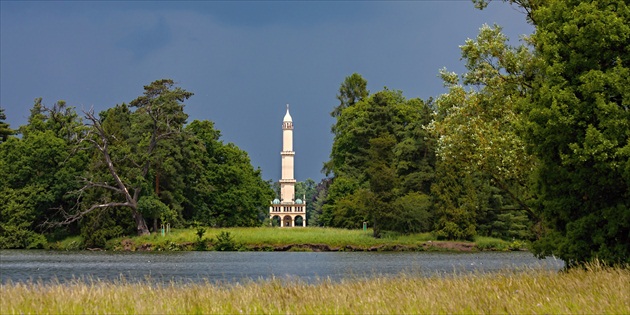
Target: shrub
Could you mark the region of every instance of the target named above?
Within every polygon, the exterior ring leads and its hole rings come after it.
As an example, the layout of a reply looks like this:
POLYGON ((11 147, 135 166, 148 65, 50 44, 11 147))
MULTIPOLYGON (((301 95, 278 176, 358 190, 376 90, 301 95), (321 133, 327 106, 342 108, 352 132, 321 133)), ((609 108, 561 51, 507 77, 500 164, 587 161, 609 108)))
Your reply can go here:
POLYGON ((234 251, 238 250, 240 246, 237 244, 230 232, 226 231, 221 231, 217 237, 216 236, 216 241, 214 243, 214 249, 218 251, 234 251))
POLYGON ((197 234, 197 240, 195 243, 195 250, 199 251, 203 251, 207 250, 207 246, 206 239, 203 238, 204 233, 205 235, 206 229, 203 227, 197 227, 196 236, 197 234))
POLYGON ((475 243, 477 244, 477 248, 480 250, 495 250, 504 251, 509 249, 509 243, 503 240, 495 238, 478 236, 475 239, 475 243))

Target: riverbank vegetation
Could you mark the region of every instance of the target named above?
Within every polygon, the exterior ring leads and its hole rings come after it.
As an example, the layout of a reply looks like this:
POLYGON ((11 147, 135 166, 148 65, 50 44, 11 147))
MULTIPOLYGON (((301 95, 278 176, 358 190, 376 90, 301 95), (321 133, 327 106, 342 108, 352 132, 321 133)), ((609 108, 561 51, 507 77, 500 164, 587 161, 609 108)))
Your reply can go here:
MULTIPOLYGON (((179 251, 186 250, 249 251, 473 251, 490 250, 497 251, 522 250, 526 248, 526 243, 519 241, 506 241, 501 239, 486 237, 476 237, 474 241, 439 241, 430 233, 401 234, 397 233, 386 233, 380 238, 373 238, 371 228, 365 231, 333 228, 317 228, 311 227, 290 229, 263 227, 255 228, 232 228, 210 229, 203 228, 175 229, 163 236, 158 233, 146 236, 126 237, 119 237, 109 240, 104 247, 105 250, 124 251, 179 251)), ((58 250, 74 250, 87 249, 81 237, 71 237, 67 239, 49 244, 47 248, 58 250)))
POLYGON ((585 268, 576 268, 567 272, 529 270, 483 274, 425 277, 403 274, 393 277, 380 277, 335 281, 323 279, 313 284, 287 279, 249 281, 233 284, 216 284, 210 283, 192 284, 174 283, 163 285, 148 282, 136 283, 123 280, 115 282, 76 280, 66 283, 7 283, 0 286, 0 314, 87 314, 114 313, 155 314, 277 314, 434 314, 438 313, 511 314, 624 314, 630 313, 630 268, 605 268, 595 265, 585 268))
MULTIPOLYGON (((297 184, 296 196, 305 198, 308 225, 360 230, 367 223, 376 243, 393 234, 414 235, 420 242, 428 232, 437 240, 473 241, 481 237, 530 241, 532 251, 539 257, 555 255, 572 267, 597 259, 612 265, 630 262, 630 15, 628 3, 622 0, 587 2, 577 0, 505 1, 521 10, 535 32, 514 47, 498 25, 480 27, 478 37, 467 40, 460 46, 465 73, 439 72, 447 92, 435 98, 406 98, 401 91, 387 88, 370 93, 366 79, 356 72, 342 80, 331 115, 334 119, 330 160, 324 163, 325 178, 318 184, 309 180, 297 184)), ((247 153, 232 144, 224 144, 212 121, 189 121, 183 103, 194 94, 179 87, 169 78, 149 83, 140 97, 97 114, 87 110, 82 118, 62 100, 48 108, 37 98, 27 124, 13 131, 0 108, 0 248, 41 248, 69 236, 81 235, 86 247, 104 247, 112 239, 159 233, 161 225, 182 228, 197 224, 214 228, 267 226, 276 222, 267 218, 269 203, 278 192, 251 164, 247 153)), ((213 244, 203 241, 209 234, 192 241, 200 250, 213 244)), ((481 9, 490 1, 472 0, 481 9)))

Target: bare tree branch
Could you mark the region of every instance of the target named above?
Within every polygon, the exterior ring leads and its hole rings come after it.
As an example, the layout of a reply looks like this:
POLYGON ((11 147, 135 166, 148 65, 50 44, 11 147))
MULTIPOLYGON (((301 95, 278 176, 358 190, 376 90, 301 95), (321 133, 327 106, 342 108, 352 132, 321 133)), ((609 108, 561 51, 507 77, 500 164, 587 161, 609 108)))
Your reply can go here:
POLYGON ((132 205, 126 202, 123 203, 119 202, 112 202, 108 203, 105 203, 92 205, 91 207, 86 210, 73 213, 68 213, 60 209, 63 214, 64 220, 55 224, 56 226, 66 225, 77 221, 81 219, 86 215, 97 209, 100 209, 112 207, 132 207, 132 205))
POLYGON ((147 124, 138 128, 139 136, 149 132, 150 138, 147 144, 141 140, 142 145, 131 150, 125 151, 126 147, 124 143, 128 140, 138 140, 134 138, 117 140, 115 135, 111 134, 106 130, 109 125, 103 126, 101 119, 95 114, 93 108, 87 111, 83 111, 86 130, 83 134, 78 144, 86 144, 90 147, 97 150, 100 156, 99 167, 104 163, 107 171, 113 180, 112 182, 100 181, 87 177, 82 178, 83 187, 73 192, 77 199, 77 206, 73 209, 73 213, 68 213, 63 209, 59 209, 65 219, 57 224, 68 224, 76 221, 94 210, 112 207, 129 207, 136 223, 139 234, 149 234, 143 215, 138 210, 138 202, 151 167, 155 159, 155 152, 159 147, 160 141, 180 132, 181 126, 175 126, 174 123, 184 124, 187 116, 183 112, 183 105, 177 104, 194 94, 180 89, 170 90, 173 85, 172 80, 165 79, 156 81, 145 87, 145 93, 130 103, 132 107, 138 108, 130 117, 139 118, 138 122, 147 124), (113 199, 125 201, 123 202, 102 202, 91 206, 86 210, 81 211, 80 206, 84 193, 91 189, 99 189, 108 191, 113 194, 113 199), (119 142, 123 142, 122 160, 117 151, 119 142), (129 179, 124 181, 122 176, 127 175, 129 179), (113 152, 109 152, 111 144, 113 152))
POLYGON ((86 116, 85 117, 91 122, 91 126, 97 131, 100 143, 93 139, 87 140, 96 145, 99 150, 102 154, 105 161, 108 169, 110 173, 114 179, 120 191, 126 199, 128 204, 132 206, 135 210, 136 202, 137 198, 132 197, 128 189, 118 174, 113 164, 112 159, 109 153, 108 148, 108 142, 107 135, 101 124, 100 120, 94 116, 93 108, 89 112, 84 112, 86 116))
POLYGON ((123 191, 118 187, 113 186, 106 182, 95 182, 87 178, 82 178, 82 181, 86 183, 85 184, 82 188, 79 189, 80 192, 86 191, 88 189, 98 187, 106 189, 111 190, 118 193, 123 193, 123 191))

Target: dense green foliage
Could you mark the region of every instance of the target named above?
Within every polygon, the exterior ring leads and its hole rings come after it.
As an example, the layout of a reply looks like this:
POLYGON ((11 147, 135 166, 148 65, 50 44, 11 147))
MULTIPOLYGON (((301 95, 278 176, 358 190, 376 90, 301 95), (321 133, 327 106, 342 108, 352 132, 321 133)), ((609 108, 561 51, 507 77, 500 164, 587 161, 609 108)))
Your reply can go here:
MULTIPOLYGON (((432 143, 423 127, 430 121, 431 111, 428 104, 419 99, 406 100, 401 92, 387 89, 368 96, 366 91, 353 93, 359 95, 365 95, 360 98, 346 97, 358 101, 343 105, 333 129, 335 136, 330 161, 325 164, 326 171, 335 175, 328 189, 318 222, 327 226, 359 228, 367 221, 374 229, 375 236, 379 236, 382 229, 406 232, 425 232, 424 224, 413 224, 417 220, 429 218, 427 202, 416 204, 404 201, 410 198, 426 198, 433 178, 434 157, 432 143), (393 207, 396 202, 401 204, 397 207, 393 207)), ((350 81, 366 82, 354 73, 342 85, 341 92, 350 81)))
POLYGON ((316 226, 318 224, 312 224, 311 220, 317 220, 317 214, 315 214, 317 205, 316 201, 317 193, 317 184, 313 179, 309 178, 302 182, 296 182, 295 189, 295 193, 297 197, 303 199, 306 203, 306 212, 307 224, 312 226, 316 226))
MULTIPOLYGON (((525 19, 536 27, 535 32, 517 47, 509 46, 499 26, 482 26, 477 38, 467 40, 461 48, 467 71, 460 76, 443 70, 441 74, 448 91, 433 101, 405 100, 400 92, 387 89, 370 95, 365 80, 356 74, 345 79, 340 88, 339 103, 331 114, 337 120, 332 130, 335 137, 329 161, 323 169, 331 178, 323 182, 316 198, 319 225, 355 228, 367 220, 378 236, 381 230, 404 232, 415 229, 432 232, 442 239, 471 239, 478 235, 532 240, 535 253, 540 256, 556 255, 572 266, 596 259, 611 263, 629 262, 630 255, 630 8, 626 2, 618 0, 593 2, 552 0, 534 1, 505 0, 526 14, 525 19)), ((483 9, 490 1, 476 0, 476 5, 483 9)))
POLYGON ((8 136, 12 135, 16 132, 15 131, 11 129, 9 124, 4 122, 6 120, 6 116, 4 112, 4 108, 0 108, 0 143, 4 142, 7 140, 8 136))
POLYGON ((530 229, 527 224, 537 217, 530 208, 531 195, 528 190, 528 177, 535 164, 535 159, 526 152, 524 143, 517 133, 519 118, 516 107, 530 89, 526 80, 530 73, 531 52, 524 46, 514 48, 507 45, 507 39, 499 27, 483 26, 477 38, 468 40, 461 48, 468 72, 461 76, 461 84, 458 75, 442 70, 442 77, 449 91, 436 100, 436 115, 429 128, 437 139, 437 181, 433 188, 438 218, 436 229, 439 236, 449 239, 469 239, 478 233, 505 238, 528 238, 530 229))
MULTIPOLYGON (((58 102, 49 109, 42 108, 41 99, 36 99, 29 120, 29 124, 20 128, 22 138, 10 137, 0 145, 0 248, 42 247, 47 241, 41 234, 44 230, 42 224, 48 221, 61 219, 58 209, 62 207, 72 207, 76 202, 66 194, 81 187, 76 179, 87 166, 87 155, 81 151, 75 152, 73 149, 83 133, 82 126, 73 109, 66 106, 64 102, 58 102)), ((76 232, 76 226, 69 226, 65 231, 51 230, 52 234, 76 232)))
POLYGON ((220 133, 211 121, 195 121, 187 125, 183 102, 193 94, 175 86, 172 80, 158 80, 145 87, 144 94, 126 105, 117 105, 96 115, 92 112, 85 112, 85 121, 70 107, 61 101, 48 108, 43 105, 41 98, 36 100, 27 124, 18 128, 22 138, 8 136, 0 145, 0 248, 20 248, 43 247, 49 239, 81 234, 87 247, 103 247, 108 239, 124 235, 156 233, 162 225, 184 226, 196 221, 209 226, 256 226, 261 224, 264 211, 273 194, 268 182, 262 180, 260 171, 253 168, 247 154, 233 144, 220 142, 220 133))
POLYGON ((611 263, 628 262, 630 258, 630 6, 627 1, 617 0, 590 2, 572 0, 568 1, 549 1, 534 10, 531 16, 537 28, 532 40, 538 58, 535 65, 539 69, 532 83, 533 88, 523 109, 525 138, 529 149, 540 161, 536 173, 535 193, 539 196, 537 206, 543 219, 545 229, 541 239, 535 243, 534 249, 541 256, 555 254, 571 264, 580 264, 587 260, 598 258, 611 263))
MULTIPOLYGON (((520 75, 523 95, 517 103, 517 135, 525 145, 526 153, 535 158, 527 191, 533 198, 528 204, 537 220, 537 238, 532 247, 538 256, 556 255, 567 262, 569 266, 580 265, 595 258, 611 264, 630 262, 630 29, 630 7, 626 1, 612 0, 594 2, 549 0, 538 2, 508 0, 527 12, 527 18, 537 29, 530 39, 531 58, 520 58, 524 70, 520 75)), ((483 8, 488 2, 481 0, 476 3, 483 8)))
POLYGON ((186 129, 200 140, 205 150, 207 159, 200 160, 201 164, 197 166, 201 172, 206 173, 202 181, 194 181, 195 186, 190 185, 186 187, 194 187, 201 192, 206 190, 205 194, 191 193, 191 198, 202 198, 206 200, 198 200, 188 212, 195 212, 192 218, 209 226, 229 227, 236 226, 259 226, 262 219, 266 218, 269 201, 273 199, 273 192, 268 182, 263 181, 261 177, 261 170, 253 168, 248 155, 233 144, 224 144, 218 140, 221 133, 214 129, 213 123, 208 121, 193 121, 186 129))
POLYGON ((351 106, 367 97, 369 95, 369 91, 367 89, 367 82, 359 73, 354 73, 347 77, 341 85, 339 89, 339 93, 336 97, 340 103, 330 114, 332 117, 336 117, 340 116, 342 111, 346 108, 351 106))

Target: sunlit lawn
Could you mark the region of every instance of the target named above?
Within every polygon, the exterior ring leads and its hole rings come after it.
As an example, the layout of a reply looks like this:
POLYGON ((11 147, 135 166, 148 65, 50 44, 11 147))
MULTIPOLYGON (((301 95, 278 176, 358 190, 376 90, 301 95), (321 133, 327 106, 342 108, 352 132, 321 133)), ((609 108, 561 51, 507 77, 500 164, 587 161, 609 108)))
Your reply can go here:
MULTIPOLYGON (((374 238, 371 230, 310 227, 290 228, 254 227, 250 228, 204 228, 203 241, 208 245, 206 249, 211 250, 219 234, 227 231, 241 250, 272 250, 279 247, 288 246, 295 250, 306 244, 302 249, 307 248, 312 245, 338 250, 398 250, 402 249, 413 250, 459 250, 448 246, 447 242, 438 242, 431 233, 421 233, 406 235, 391 233, 384 233, 381 238, 374 238)), ((194 244, 199 240, 196 228, 185 228, 183 229, 174 229, 164 235, 160 233, 153 233, 147 236, 120 237, 107 241, 106 250, 135 250, 143 247, 147 250, 195 250, 194 244), (126 247, 122 243, 132 244, 126 247)), ((473 250, 500 250, 521 249, 525 248, 525 242, 511 242, 489 237, 476 237, 474 242, 457 242, 473 250)), ((51 244, 48 248, 60 250, 73 250, 82 249, 82 238, 75 236, 51 244)))
MULTIPOLYGON (((218 229, 206 228, 203 238, 211 244, 221 232, 229 232, 235 242, 246 248, 270 246, 280 246, 300 244, 322 244, 332 247, 339 248, 347 246, 366 249, 375 246, 387 245, 420 246, 424 243, 434 239, 430 233, 425 233, 408 235, 386 234, 380 238, 373 238, 371 230, 355 230, 331 228, 308 227, 302 228, 281 228, 259 227, 257 228, 222 228, 218 229)), ((175 244, 189 244, 198 240, 197 229, 174 229, 163 237, 160 232, 147 236, 130 238, 137 247, 143 244, 175 244)), ((112 248, 119 245, 124 238, 117 238, 109 243, 112 248)), ((500 240, 495 241, 506 243, 500 240)))

